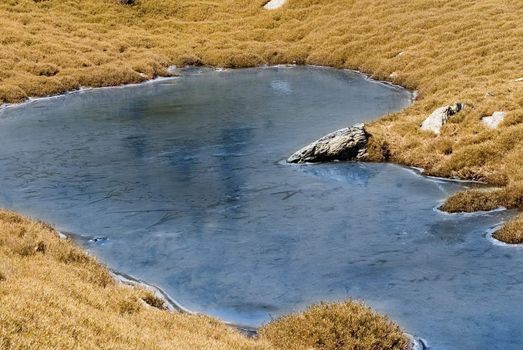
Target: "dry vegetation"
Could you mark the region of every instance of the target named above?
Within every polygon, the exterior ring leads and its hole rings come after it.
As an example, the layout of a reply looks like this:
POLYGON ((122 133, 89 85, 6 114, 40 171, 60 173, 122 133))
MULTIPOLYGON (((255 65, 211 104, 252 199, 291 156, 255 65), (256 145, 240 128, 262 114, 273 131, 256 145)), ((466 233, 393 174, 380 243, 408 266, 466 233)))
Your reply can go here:
POLYGON ((388 349, 405 349, 409 347, 409 342, 400 329, 385 318, 373 312, 368 308, 356 302, 348 301, 340 304, 321 304, 312 306, 303 313, 299 314, 286 316, 267 325, 260 330, 261 337, 270 340, 278 349, 285 350, 291 349, 298 350, 321 349, 325 350, 388 349))
MULTIPOLYGON (((134 6, 122 6, 115 0, 4 0, 0 5, 0 103, 21 101, 30 96, 42 96, 86 86, 103 86, 137 82, 167 73, 165 68, 170 65, 201 64, 228 67, 238 67, 282 63, 315 64, 357 69, 380 79, 385 79, 419 91, 419 101, 404 111, 373 123, 369 128, 372 135, 370 160, 387 160, 424 168, 428 174, 479 180, 517 190, 518 198, 510 198, 512 202, 523 203, 523 81, 517 81, 523 74, 523 1, 516 0, 290 0, 281 10, 269 11, 261 9, 266 0, 138 0, 134 6), (435 108, 456 101, 466 102, 466 108, 446 125, 439 137, 419 131, 420 122, 435 108), (498 130, 489 130, 479 120, 495 111, 506 111, 508 115, 498 130)), ((484 207, 477 201, 475 210, 501 205, 509 199, 497 195, 487 200, 484 207)), ((452 206, 457 210, 471 210, 467 202, 460 203, 457 197, 452 206)))
POLYGON ((520 217, 510 222, 494 233, 493 237, 501 241, 505 242, 509 244, 521 244, 523 241, 523 216, 520 217))
POLYGON ((162 308, 163 302, 148 291, 119 284, 112 279, 107 269, 76 247, 69 241, 59 239, 56 232, 46 224, 32 221, 10 212, 0 211, 0 349, 151 349, 206 349, 257 350, 294 349, 313 339, 323 339, 330 341, 342 334, 342 344, 317 348, 327 350, 358 349, 365 350, 394 350, 407 349, 408 343, 400 329, 384 317, 377 315, 360 304, 348 302, 339 306, 315 307, 304 316, 313 323, 303 325, 303 335, 311 333, 303 340, 293 332, 302 328, 295 322, 289 323, 285 319, 267 327, 267 332, 258 339, 248 339, 234 329, 206 316, 195 316, 166 311, 162 308), (360 344, 356 349, 343 344, 360 344), (346 333, 339 333, 341 327, 346 333))

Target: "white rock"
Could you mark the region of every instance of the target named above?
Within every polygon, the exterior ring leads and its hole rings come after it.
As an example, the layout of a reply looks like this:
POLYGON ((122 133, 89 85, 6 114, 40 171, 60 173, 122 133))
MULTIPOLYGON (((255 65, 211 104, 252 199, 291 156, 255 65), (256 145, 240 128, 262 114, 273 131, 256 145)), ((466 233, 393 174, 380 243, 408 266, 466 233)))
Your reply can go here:
POLYGON ((515 82, 522 82, 523 81, 523 77, 521 78, 515 79, 515 82))
POLYGON ((286 2, 286 0, 270 0, 270 1, 266 3, 263 7, 268 10, 272 10, 277 9, 284 5, 286 2))
POLYGON ((463 104, 457 103, 452 105, 448 106, 441 107, 437 109, 429 116, 424 120, 421 126, 421 130, 426 131, 431 131, 438 135, 439 135, 442 127, 452 116, 456 114, 463 109, 463 104))
POLYGON ((396 72, 394 72, 390 74, 389 77, 389 78, 394 79, 396 79, 398 77, 398 73, 396 72))
POLYGON ((498 111, 499 112, 495 112, 490 116, 484 117, 481 119, 483 124, 487 127, 495 130, 504 119, 507 113, 498 111))

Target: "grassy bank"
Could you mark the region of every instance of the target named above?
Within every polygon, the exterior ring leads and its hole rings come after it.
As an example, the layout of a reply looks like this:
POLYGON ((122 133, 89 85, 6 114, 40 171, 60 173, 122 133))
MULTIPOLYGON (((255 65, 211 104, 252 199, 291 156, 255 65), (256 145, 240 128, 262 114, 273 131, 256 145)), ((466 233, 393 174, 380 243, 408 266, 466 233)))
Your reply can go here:
POLYGON ((113 280, 108 270, 67 240, 61 240, 50 226, 24 218, 14 213, 0 211, 0 349, 183 349, 278 350, 319 348, 326 350, 407 350, 409 342, 399 328, 384 317, 376 314, 361 304, 350 302, 334 305, 322 305, 313 307, 303 315, 289 316, 266 326, 258 339, 249 339, 233 329, 209 317, 184 314, 166 311, 162 300, 145 290, 120 284, 113 280), (296 322, 304 316, 307 322, 296 322))
MULTIPOLYGON (((167 75, 166 66, 187 64, 238 67, 283 63, 314 64, 356 69, 418 91, 419 99, 414 105, 402 112, 373 123, 368 128, 372 135, 370 160, 387 160, 423 168, 432 175, 480 180, 504 188, 484 202, 476 200, 474 209, 484 209, 511 203, 517 208, 523 207, 523 81, 517 79, 523 78, 523 3, 519 0, 328 0, 290 0, 282 9, 271 11, 261 9, 266 0, 224 0, 206 1, 184 0, 138 0, 135 6, 121 6, 114 0, 8 0, 1 3, 2 33, 0 40, 0 103, 23 101, 29 96, 43 96, 87 86, 106 86, 138 82, 160 75, 167 75), (423 119, 436 108, 457 101, 465 103, 465 109, 444 126, 440 136, 420 131, 419 126, 423 119), (503 110, 508 115, 497 130, 488 129, 481 122, 481 117, 503 110)), ((460 200, 468 195, 453 198, 453 211, 470 211, 469 202, 460 200)))

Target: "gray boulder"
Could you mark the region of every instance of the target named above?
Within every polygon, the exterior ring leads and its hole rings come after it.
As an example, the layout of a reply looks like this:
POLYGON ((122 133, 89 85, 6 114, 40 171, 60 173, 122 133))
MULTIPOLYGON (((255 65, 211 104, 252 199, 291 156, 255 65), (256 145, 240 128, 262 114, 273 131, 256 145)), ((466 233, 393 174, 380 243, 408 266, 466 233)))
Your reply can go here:
POLYGON ((325 136, 296 152, 288 158, 287 162, 292 163, 312 163, 337 161, 360 160, 364 158, 367 154, 367 149, 368 137, 364 128, 364 124, 357 124, 351 127, 338 130, 325 136))
POLYGON ((459 112, 463 109, 463 103, 455 103, 455 104, 448 106, 441 107, 437 109, 429 116, 424 120, 421 126, 421 130, 426 131, 431 131, 438 135, 439 135, 442 127, 451 117, 459 112))

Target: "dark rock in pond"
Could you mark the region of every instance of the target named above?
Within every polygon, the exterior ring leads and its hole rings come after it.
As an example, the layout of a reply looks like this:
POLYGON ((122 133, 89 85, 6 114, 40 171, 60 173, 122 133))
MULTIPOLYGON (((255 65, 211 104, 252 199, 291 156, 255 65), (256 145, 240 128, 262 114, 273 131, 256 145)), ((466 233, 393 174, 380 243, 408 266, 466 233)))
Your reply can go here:
POLYGON ((364 124, 360 123, 348 128, 341 129, 325 136, 296 152, 288 158, 287 162, 292 163, 304 163, 308 162, 312 163, 336 161, 361 160, 367 155, 367 148, 368 138, 364 128, 364 124))
POLYGON ((107 241, 107 237, 103 237, 104 236, 100 237, 95 237, 91 239, 89 239, 89 242, 94 243, 101 243, 107 241))

